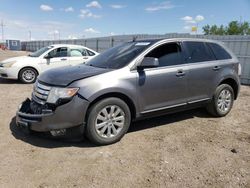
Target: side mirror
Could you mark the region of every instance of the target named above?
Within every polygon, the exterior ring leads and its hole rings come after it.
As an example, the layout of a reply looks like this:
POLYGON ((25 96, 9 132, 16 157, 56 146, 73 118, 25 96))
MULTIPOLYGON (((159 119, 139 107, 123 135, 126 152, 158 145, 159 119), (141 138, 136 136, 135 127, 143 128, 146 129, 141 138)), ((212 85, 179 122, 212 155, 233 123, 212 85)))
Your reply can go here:
POLYGON ((144 57, 140 64, 136 67, 139 69, 150 68, 158 67, 159 65, 159 63, 158 58, 150 57, 144 57))
POLYGON ((50 60, 48 59, 54 58, 50 55, 48 54, 44 56, 44 59, 50 60))

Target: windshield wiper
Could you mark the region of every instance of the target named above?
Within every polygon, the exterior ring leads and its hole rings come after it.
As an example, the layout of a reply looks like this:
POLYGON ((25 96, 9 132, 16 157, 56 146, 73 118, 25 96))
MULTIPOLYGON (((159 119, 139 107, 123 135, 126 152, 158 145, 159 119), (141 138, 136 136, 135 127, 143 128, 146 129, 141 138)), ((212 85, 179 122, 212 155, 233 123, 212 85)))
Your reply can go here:
POLYGON ((92 64, 84 64, 92 67, 94 67, 104 69, 111 69, 108 67, 101 67, 95 66, 92 64))

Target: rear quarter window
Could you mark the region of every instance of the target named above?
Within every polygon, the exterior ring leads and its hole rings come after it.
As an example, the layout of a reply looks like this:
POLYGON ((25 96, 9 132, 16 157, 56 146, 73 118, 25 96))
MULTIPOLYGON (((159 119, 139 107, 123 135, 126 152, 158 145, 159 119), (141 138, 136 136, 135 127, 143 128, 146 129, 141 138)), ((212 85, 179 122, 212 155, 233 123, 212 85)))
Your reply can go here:
POLYGON ((207 43, 207 44, 211 49, 215 56, 217 60, 232 59, 231 55, 221 46, 215 43, 207 43))
POLYGON ((215 56, 214 55, 210 49, 206 46, 204 42, 188 41, 187 41, 183 43, 188 54, 188 63, 202 62, 207 61, 211 61, 216 60, 215 56))
POLYGON ((95 53, 88 50, 87 51, 88 55, 90 56, 94 56, 95 54, 95 53))

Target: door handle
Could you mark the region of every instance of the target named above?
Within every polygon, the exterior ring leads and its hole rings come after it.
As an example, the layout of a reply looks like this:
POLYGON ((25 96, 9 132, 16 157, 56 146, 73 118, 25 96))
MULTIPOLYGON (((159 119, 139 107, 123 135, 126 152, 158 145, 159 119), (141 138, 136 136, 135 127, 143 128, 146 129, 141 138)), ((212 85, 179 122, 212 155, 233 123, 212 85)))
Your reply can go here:
POLYGON ((66 61, 67 59, 66 58, 62 58, 61 61, 66 61))
POLYGON ((177 77, 180 77, 185 76, 185 72, 182 70, 178 70, 176 74, 177 77))
POLYGON ((88 59, 88 57, 83 57, 84 60, 88 59))
POLYGON ((213 69, 215 71, 219 70, 220 69, 222 68, 219 66, 214 66, 213 69))

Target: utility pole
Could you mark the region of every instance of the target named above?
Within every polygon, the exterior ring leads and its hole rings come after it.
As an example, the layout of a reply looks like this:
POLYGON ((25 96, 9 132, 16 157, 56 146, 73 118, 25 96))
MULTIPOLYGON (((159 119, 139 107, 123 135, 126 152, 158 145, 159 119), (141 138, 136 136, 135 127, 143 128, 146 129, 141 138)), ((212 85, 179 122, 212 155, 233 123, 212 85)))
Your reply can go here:
POLYGON ((2 41, 4 41, 4 28, 6 25, 5 26, 3 20, 1 20, 1 24, 0 24, 2 32, 2 41))
POLYGON ((56 39, 56 31, 57 30, 53 29, 53 35, 55 41, 56 39))
POLYGON ((31 36, 31 31, 29 29, 28 33, 29 31, 29 39, 31 42, 32 34, 31 36))
POLYGON ((196 35, 198 35, 198 26, 199 28, 198 21, 196 27, 197 27, 196 30, 196 35))

